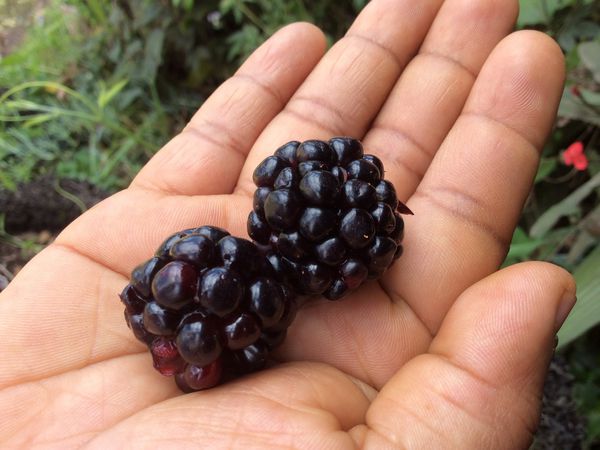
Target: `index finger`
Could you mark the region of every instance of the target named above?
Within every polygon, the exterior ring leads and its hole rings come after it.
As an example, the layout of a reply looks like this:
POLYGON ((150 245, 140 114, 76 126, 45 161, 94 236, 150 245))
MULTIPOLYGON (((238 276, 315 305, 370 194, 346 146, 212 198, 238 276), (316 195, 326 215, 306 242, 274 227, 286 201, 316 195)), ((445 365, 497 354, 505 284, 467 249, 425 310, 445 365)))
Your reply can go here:
POLYGON ((296 23, 283 28, 252 54, 236 73, 216 90, 194 116, 184 130, 163 147, 146 165, 132 183, 132 187, 144 187, 174 195, 223 194, 232 192, 248 152, 263 129, 283 107, 322 56, 325 46, 324 36, 316 26, 304 23, 296 23))

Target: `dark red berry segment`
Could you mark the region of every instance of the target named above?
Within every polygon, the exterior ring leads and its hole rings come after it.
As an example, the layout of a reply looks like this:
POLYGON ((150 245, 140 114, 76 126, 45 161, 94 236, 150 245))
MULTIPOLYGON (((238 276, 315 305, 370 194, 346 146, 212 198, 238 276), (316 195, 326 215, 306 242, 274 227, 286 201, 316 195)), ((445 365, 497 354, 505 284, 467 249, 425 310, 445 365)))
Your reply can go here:
POLYGON ((151 294, 151 285, 154 275, 164 266, 165 262, 159 257, 153 257, 148 261, 134 268, 131 277, 131 284, 140 295, 145 298, 149 298, 151 294))
POLYGON ((341 298, 346 295, 350 288, 346 282, 342 279, 335 279, 325 294, 326 297, 331 300, 337 300, 341 298))
POLYGON ((267 197, 272 191, 272 188, 268 187, 260 187, 256 189, 256 190, 253 196, 253 209, 256 213, 260 214, 264 214, 264 204, 267 197))
POLYGON ((254 183, 258 186, 269 186, 273 184, 279 174, 288 164, 285 160, 276 156, 270 156, 261 163, 255 170, 253 176, 254 183))
POLYGON ((310 141, 305 141, 298 146, 296 153, 296 157, 297 161, 302 162, 316 160, 328 163, 334 162, 335 158, 334 152, 329 145, 325 142, 317 140, 308 140, 310 141))
POLYGON ((142 312, 147 302, 147 299, 144 299, 132 285, 127 285, 122 292, 120 296, 122 302, 125 306, 128 313, 133 314, 138 314, 142 312))
POLYGON ((375 235, 375 223, 373 218, 366 210, 354 208, 350 210, 342 217, 340 227, 340 236, 351 249, 361 249, 365 247, 371 242, 375 235))
POLYGON ((311 241, 316 242, 321 241, 332 233, 337 226, 337 216, 336 212, 327 208, 307 207, 301 215, 299 222, 299 230, 302 235, 311 241))
POLYGON ((178 325, 178 316, 175 312, 164 307, 153 301, 146 304, 143 314, 143 324, 145 329, 150 333, 161 336, 169 336, 174 333, 178 325))
POLYGON ((369 271, 376 272, 383 271, 390 266, 397 248, 396 242, 392 238, 377 236, 375 238, 369 247, 367 252, 368 258, 368 265, 369 271))
POLYGON ((252 211, 248 217, 247 226, 248 233, 251 238, 255 241, 259 243, 264 245, 268 244, 271 234, 271 229, 264 218, 254 211, 252 211))
POLYGON ((274 189, 295 188, 299 181, 299 177, 297 173, 294 169, 290 167, 286 167, 280 172, 273 185, 274 189))
POLYGON ((275 156, 279 157, 291 165, 295 166, 297 162, 296 157, 296 151, 301 142, 295 141, 291 141, 278 148, 275 152, 275 156))
POLYGON ((193 233, 196 229, 187 229, 178 232, 168 237, 159 247, 155 252, 155 256, 161 258, 168 258, 170 250, 174 243, 175 243, 182 238, 193 233))
POLYGON ((236 316, 225 324, 224 328, 224 332, 227 343, 227 347, 232 350, 236 350, 241 349, 256 342, 260 336, 261 332, 261 327, 256 317, 252 314, 244 312, 236 316))
POLYGON ((175 378, 177 384, 183 392, 190 392, 207 389, 218 385, 222 378, 223 366, 221 359, 217 359, 207 366, 200 367, 195 365, 187 365, 185 369, 182 373, 178 373, 175 378))
POLYGON ((310 205, 319 206, 324 206, 333 205, 337 202, 340 188, 339 183, 335 176, 331 172, 318 170, 316 171, 312 171, 305 175, 300 182, 299 189, 306 202, 310 205))
POLYGON ((349 179, 359 179, 367 182, 372 185, 374 185, 379 182, 381 176, 379 171, 375 165, 365 159, 362 159, 351 162, 346 168, 349 179))
POLYGON ((198 234, 206 237, 210 239, 215 243, 219 242, 222 239, 230 235, 230 233, 224 229, 218 227, 212 226, 202 226, 195 229, 193 231, 194 234, 198 234))
POLYGON ((294 191, 287 189, 282 189, 271 192, 265 200, 264 213, 267 223, 273 228, 277 230, 283 230, 294 225, 300 212, 300 201, 298 196, 294 191))
POLYGON ((301 266, 299 272, 298 288, 300 292, 311 295, 322 294, 329 286, 333 277, 333 273, 330 267, 316 263, 309 263, 301 266))
POLYGON ((335 137, 328 142, 335 152, 337 157, 337 162, 340 166, 345 167, 352 161, 357 160, 363 157, 363 149, 362 144, 358 140, 347 137, 335 137))
POLYGON ((388 235, 393 232, 396 226, 396 221, 393 210, 387 203, 379 202, 370 212, 375 222, 377 227, 377 231, 382 235, 388 235))
POLYGON ((181 355, 186 362, 199 366, 204 366, 210 364, 218 358, 222 350, 220 340, 218 335, 219 331, 216 320, 210 317, 202 318, 186 323, 179 329, 176 341, 177 347, 181 355))
POLYGON ((303 177, 307 174, 314 171, 326 171, 331 169, 331 165, 325 162, 321 161, 305 161, 299 163, 297 169, 300 177, 303 177))
POLYGON ((195 266, 183 261, 173 261, 164 266, 161 270, 157 272, 152 282, 152 293, 157 303, 165 307, 173 309, 180 309, 192 300, 196 296, 198 281, 198 271, 195 266))
POLYGON ((234 311, 238 306, 244 294, 244 288, 242 280, 236 273, 229 269, 223 267, 211 268, 203 274, 200 286, 199 296, 200 304, 211 313, 222 317, 234 311))
POLYGON ((342 263, 346 258, 347 252, 347 248, 343 241, 339 237, 334 237, 323 242, 315 247, 315 252, 317 259, 321 262, 331 266, 336 266, 342 263))
POLYGON ((198 268, 203 268, 208 266, 213 256, 214 248, 214 244, 212 240, 205 236, 197 234, 191 234, 180 239, 173 244, 169 252, 169 256, 173 259, 188 262, 195 265, 198 268))
POLYGON ((300 261, 310 254, 311 246, 307 239, 299 232, 297 231, 290 233, 280 233, 277 240, 276 247, 279 252, 284 256, 295 261, 300 261))
POLYGON ((181 357, 173 340, 166 338, 156 338, 150 346, 150 351, 152 355, 154 367, 163 375, 168 376, 172 376, 181 371, 185 368, 186 363, 181 357))
POLYGON ((376 203, 377 199, 375 190, 372 185, 365 181, 358 179, 351 179, 345 183, 342 189, 342 198, 344 206, 348 208, 356 208, 369 209, 376 203))
POLYGON ((278 282, 269 278, 260 278, 251 285, 249 291, 250 309, 260 320, 264 328, 274 326, 281 318, 283 314, 285 306, 283 292, 278 282))
POLYGON ((371 154, 367 154, 369 155, 364 155, 362 159, 367 161, 371 163, 375 166, 376 166, 378 170, 381 177, 383 177, 384 173, 384 169, 382 161, 376 156, 371 154))
POLYGON ((140 341, 147 345, 149 345, 157 336, 152 334, 144 327, 143 318, 143 314, 137 314, 131 315, 125 310, 125 315, 126 321, 129 327, 132 331, 135 337, 140 341))
POLYGON ((398 205, 398 201, 395 189, 392 183, 386 180, 381 180, 375 188, 378 201, 383 202, 389 205, 395 211, 398 205))
POLYGON ((368 268, 361 260, 354 258, 351 259, 349 259, 341 266, 340 271, 342 278, 350 290, 351 289, 355 289, 363 283, 367 279, 368 273, 368 268))
POLYGON ((262 342, 260 340, 255 343, 248 346, 243 349, 233 352, 231 360, 233 370, 239 373, 250 373, 264 368, 267 362, 269 353, 269 349, 266 343, 262 342))
MULTIPOLYGON (((272 271, 281 280, 289 280, 300 293, 311 294, 323 293, 327 298, 336 299, 359 287, 367 279, 381 276, 400 254, 399 244, 403 236, 403 221, 399 214, 410 214, 410 210, 398 201, 394 185, 383 178, 385 172, 383 162, 375 155, 364 154, 363 147, 358 140, 348 137, 334 137, 327 142, 314 140, 287 144, 275 152, 285 163, 272 183, 257 183, 258 188, 255 194, 254 209, 248 220, 248 232, 255 241, 272 249, 274 253, 268 257, 272 271), (344 274, 356 262, 361 265, 357 273, 344 274)), ((270 156, 259 167, 275 166, 270 156)))

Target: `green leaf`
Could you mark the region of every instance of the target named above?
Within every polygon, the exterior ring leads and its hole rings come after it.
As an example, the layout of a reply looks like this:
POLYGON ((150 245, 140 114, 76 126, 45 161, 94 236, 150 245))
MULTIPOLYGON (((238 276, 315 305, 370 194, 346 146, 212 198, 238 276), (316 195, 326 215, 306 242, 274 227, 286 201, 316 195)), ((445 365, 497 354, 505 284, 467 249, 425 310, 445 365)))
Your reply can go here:
POLYGON ((143 69, 144 77, 149 83, 154 83, 158 69, 162 61, 162 53, 165 35, 164 29, 154 28, 146 38, 144 53, 144 60, 142 65, 143 69))
POLYGON ((600 246, 597 246, 595 250, 580 264, 573 274, 577 283, 577 294, 578 300, 570 315, 558 333, 559 341, 559 348, 566 345, 594 326, 600 323, 600 246))
POLYGON ((57 117, 57 114, 53 113, 47 113, 43 114, 39 114, 35 115, 32 119, 24 121, 23 123, 23 127, 26 128, 32 127, 43 123, 52 120, 57 117))
POLYGON ((588 42, 584 42, 579 45, 578 48, 579 55, 582 62, 586 67, 586 68, 592 72, 596 81, 600 82, 600 41, 590 41, 588 42))
POLYGON ((585 105, 580 99, 576 98, 566 89, 563 93, 562 99, 559 108, 558 115, 561 117, 577 120, 600 126, 600 115, 591 108, 585 105))
POLYGON ((594 92, 590 90, 584 89, 580 89, 582 98, 587 104, 596 106, 600 106, 600 93, 594 92))
POLYGON ((550 175, 557 165, 557 158, 543 158, 540 163, 534 182, 537 183, 545 178, 550 175))
POLYGON ((543 238, 554 226, 558 221, 561 218, 578 212, 580 202, 593 192, 596 188, 600 187, 600 173, 597 174, 567 197, 547 210, 535 223, 531 228, 530 233, 533 238, 543 238))
POLYGON ((514 232, 511 245, 506 259, 509 261, 513 261, 526 259, 543 243, 543 239, 533 239, 527 235, 523 229, 519 227, 514 232))
POLYGON ((520 12, 517 24, 520 27, 537 24, 549 24, 554 14, 559 10, 565 7, 573 5, 575 0, 520 0, 520 12))
POLYGON ((118 94, 120 93, 129 81, 125 79, 120 81, 116 83, 106 91, 102 86, 97 102, 99 107, 102 109, 118 94))

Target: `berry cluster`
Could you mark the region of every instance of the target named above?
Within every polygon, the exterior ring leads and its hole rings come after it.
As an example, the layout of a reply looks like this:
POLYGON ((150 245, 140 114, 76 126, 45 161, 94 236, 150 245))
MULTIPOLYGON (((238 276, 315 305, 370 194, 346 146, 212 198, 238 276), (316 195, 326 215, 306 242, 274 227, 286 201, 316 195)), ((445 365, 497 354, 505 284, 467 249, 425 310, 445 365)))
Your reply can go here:
POLYGON ((175 377, 177 383, 184 392, 208 388, 220 383, 223 377, 250 372, 260 369, 265 365, 269 351, 284 340, 287 328, 292 321, 297 310, 293 292, 274 279, 268 262, 253 243, 247 240, 231 236, 226 231, 216 227, 204 226, 196 229, 184 230, 169 237, 157 250, 154 257, 134 269, 130 281, 121 294, 121 299, 125 306, 125 317, 136 338, 148 345, 156 368, 161 374, 175 377))
POLYGON ((400 214, 412 214, 406 206, 398 201, 394 186, 383 178, 383 164, 376 156, 364 154, 361 143, 353 138, 337 137, 327 142, 315 140, 287 143, 262 162, 254 172, 255 191, 253 209, 248 218, 248 233, 255 242, 231 236, 227 231, 213 226, 204 226, 175 233, 163 242, 152 258, 134 269, 130 281, 121 294, 127 324, 137 338, 148 346, 156 368, 162 375, 173 376, 184 393, 209 388, 238 375, 264 368, 270 351, 282 343, 298 308, 297 294, 313 295, 321 294, 332 300, 339 299, 369 279, 379 278, 402 253, 403 220, 400 214))
POLYGON ((253 211, 249 214, 247 226, 250 237, 262 245, 269 246, 272 251, 269 256, 281 279, 290 282, 299 293, 312 295, 322 294, 329 299, 338 299, 357 288, 368 279, 379 278, 402 252, 401 241, 405 224, 399 212, 410 213, 408 209, 398 201, 394 187, 389 181, 383 179, 383 164, 375 155, 364 155, 361 143, 352 138, 336 137, 327 142, 315 140, 302 142, 292 141, 279 148, 273 156, 269 156, 256 168, 253 178, 257 188, 254 195, 253 211))

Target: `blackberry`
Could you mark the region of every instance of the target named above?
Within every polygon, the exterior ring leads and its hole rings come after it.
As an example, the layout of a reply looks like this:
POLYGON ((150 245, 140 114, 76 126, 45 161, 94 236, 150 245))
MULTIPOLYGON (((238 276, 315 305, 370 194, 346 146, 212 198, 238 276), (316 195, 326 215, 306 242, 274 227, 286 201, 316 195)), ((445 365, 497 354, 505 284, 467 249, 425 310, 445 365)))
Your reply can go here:
MULTIPOLYGON (((258 370, 265 365, 270 351, 283 341, 287 328, 293 320, 297 307, 294 291, 275 279, 272 267, 253 242, 232 236, 218 227, 204 226, 175 233, 163 242, 153 257, 133 270, 130 282, 124 289, 120 296, 125 308, 125 320, 137 339, 147 345, 152 355, 154 366, 162 375, 175 376, 176 384, 185 392, 209 388, 233 376, 258 370)), ((269 178, 269 172, 281 166, 278 160, 272 160, 265 169, 265 179, 272 183, 276 178, 269 178)))
MULTIPOLYGON (((383 178, 384 168, 380 159, 373 155, 365 155, 360 141, 347 137, 335 137, 326 142, 318 140, 286 143, 258 165, 252 177, 257 187, 252 210, 247 221, 248 234, 255 242, 270 249, 269 261, 279 280, 290 282, 298 293, 310 295, 321 294, 330 299, 339 299, 369 279, 379 278, 401 254, 404 223, 401 214, 413 214, 403 203, 399 202, 393 184, 383 178)), ((140 273, 153 272, 151 266, 140 273)))
POLYGON ((292 141, 279 148, 256 168, 253 178, 257 188, 247 223, 249 235, 255 242, 231 236, 226 230, 211 226, 186 229, 171 235, 159 246, 153 257, 133 270, 130 281, 121 294, 126 322, 136 338, 148 346, 156 369, 165 376, 174 376, 176 383, 184 393, 209 388, 233 377, 261 369, 266 365, 270 352, 283 342, 302 299, 298 294, 314 295, 321 294, 334 301, 361 286, 366 280, 380 277, 402 253, 404 223, 401 214, 413 214, 398 198, 393 185, 383 178, 384 168, 380 159, 373 155, 365 155, 360 141, 346 137, 336 137, 328 141, 312 140, 302 142, 292 141))

